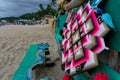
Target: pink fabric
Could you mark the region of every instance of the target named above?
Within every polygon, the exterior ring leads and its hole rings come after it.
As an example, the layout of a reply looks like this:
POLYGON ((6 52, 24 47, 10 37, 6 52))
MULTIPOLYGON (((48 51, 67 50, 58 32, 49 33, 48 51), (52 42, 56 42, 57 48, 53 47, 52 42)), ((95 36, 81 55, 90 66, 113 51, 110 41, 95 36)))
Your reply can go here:
POLYGON ((89 3, 88 3, 83 10, 83 12, 87 10, 88 12, 90 9, 91 8, 89 3))
POLYGON ((88 44, 89 40, 89 38, 87 34, 86 36, 82 38, 82 45, 85 46, 88 44))
POLYGON ((105 44, 103 38, 102 38, 99 36, 95 38, 97 38, 97 44, 98 44, 93 50, 94 53, 99 53, 105 49, 105 44))
POLYGON ((100 73, 97 73, 94 79, 95 80, 110 80, 108 76, 104 73, 98 72, 100 73))
POLYGON ((92 21, 94 26, 94 30, 90 33, 92 36, 96 36, 97 34, 98 33, 99 33, 101 29, 100 28, 99 24, 96 17, 94 13, 94 10, 91 10, 87 16, 87 19, 92 18, 92 21))
POLYGON ((70 77, 66 74, 65 74, 62 79, 63 80, 70 80, 70 77))

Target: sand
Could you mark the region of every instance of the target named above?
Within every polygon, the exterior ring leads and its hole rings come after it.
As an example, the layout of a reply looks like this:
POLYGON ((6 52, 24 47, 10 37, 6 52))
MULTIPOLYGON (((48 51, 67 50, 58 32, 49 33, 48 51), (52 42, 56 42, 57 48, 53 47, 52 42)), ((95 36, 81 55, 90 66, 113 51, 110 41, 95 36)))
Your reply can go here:
MULTIPOLYGON (((47 43, 50 45, 50 49, 51 57, 54 58, 58 57, 57 48, 56 43, 54 37, 51 32, 50 29, 49 25, 36 25, 32 26, 24 25, 8 25, 6 26, 0 26, 0 80, 12 80, 12 76, 13 76, 20 63, 24 57, 25 54, 30 44, 47 43)), ((42 73, 49 76, 53 79, 51 80, 61 80, 61 78, 63 75, 63 73, 61 69, 60 68, 60 62, 57 62, 55 67, 50 69, 49 68, 45 68, 45 72, 42 73)))

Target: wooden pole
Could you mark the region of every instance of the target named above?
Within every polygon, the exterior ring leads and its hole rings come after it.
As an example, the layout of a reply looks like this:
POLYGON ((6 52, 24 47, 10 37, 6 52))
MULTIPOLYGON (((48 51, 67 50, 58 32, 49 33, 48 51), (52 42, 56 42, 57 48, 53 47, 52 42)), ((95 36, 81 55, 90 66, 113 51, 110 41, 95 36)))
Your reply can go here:
POLYGON ((109 63, 108 63, 110 67, 115 68, 117 66, 118 58, 118 52, 117 52, 114 50, 110 49, 110 51, 109 56, 110 54, 109 59, 109 63))

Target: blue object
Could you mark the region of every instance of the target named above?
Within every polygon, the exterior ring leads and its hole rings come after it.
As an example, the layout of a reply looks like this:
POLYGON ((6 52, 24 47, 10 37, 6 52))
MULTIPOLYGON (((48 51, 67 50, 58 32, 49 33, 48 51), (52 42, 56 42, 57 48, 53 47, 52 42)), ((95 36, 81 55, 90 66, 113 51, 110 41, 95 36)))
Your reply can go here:
POLYGON ((44 43, 46 44, 42 43, 37 45, 38 49, 40 49, 44 50, 50 46, 46 43, 44 43))
POLYGON ((99 8, 96 10, 98 14, 103 14, 103 10, 99 8))
POLYGON ((92 2, 94 3, 90 6, 93 8, 97 8, 97 7, 102 0, 95 0, 95 2, 92 2))
POLYGON ((49 77, 44 77, 46 78, 42 78, 39 80, 51 80, 51 78, 49 77))
POLYGON ((115 27, 112 20, 111 16, 107 13, 103 13, 105 14, 102 14, 102 19, 108 26, 109 24, 109 26, 111 29, 115 29, 115 27))

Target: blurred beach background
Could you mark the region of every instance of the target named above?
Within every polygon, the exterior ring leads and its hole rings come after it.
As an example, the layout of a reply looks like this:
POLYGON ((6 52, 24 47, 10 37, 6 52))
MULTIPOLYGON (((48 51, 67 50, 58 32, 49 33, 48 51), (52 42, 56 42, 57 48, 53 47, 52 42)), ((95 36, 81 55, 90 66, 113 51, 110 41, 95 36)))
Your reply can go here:
MULTIPOLYGON (((20 63, 24 57, 25 54, 28 49, 28 48, 30 45, 31 44, 48 43, 50 47, 49 46, 50 53, 52 58, 54 59, 60 56, 58 55, 57 51, 57 47, 55 39, 50 29, 50 25, 30 25, 32 26, 28 25, 6 25, 4 26, 0 26, 0 80, 12 80, 12 76, 13 76, 20 63)), ((45 68, 43 72, 40 72, 43 74, 47 76, 49 76, 53 79, 51 80, 61 80, 62 75, 63 75, 62 71, 60 67, 60 62, 58 61, 55 66, 56 67, 50 68, 45 68)))
MULTIPOLYGON (((48 43, 49 45, 50 56, 53 60, 59 58, 59 54, 57 52, 57 47, 55 39, 53 33, 54 33, 54 29, 53 28, 52 30, 50 25, 53 25, 51 21, 52 21, 56 18, 55 17, 57 10, 57 1, 55 0, 14 0, 0 0, 0 80, 12 80, 12 78, 18 68, 24 57, 30 45, 33 44, 48 43)), ((42 75, 51 77, 52 80, 61 80, 63 73, 63 72, 60 65, 62 63, 59 61, 57 61, 55 66, 50 68, 43 68, 45 69, 41 72, 40 72, 42 75)))

